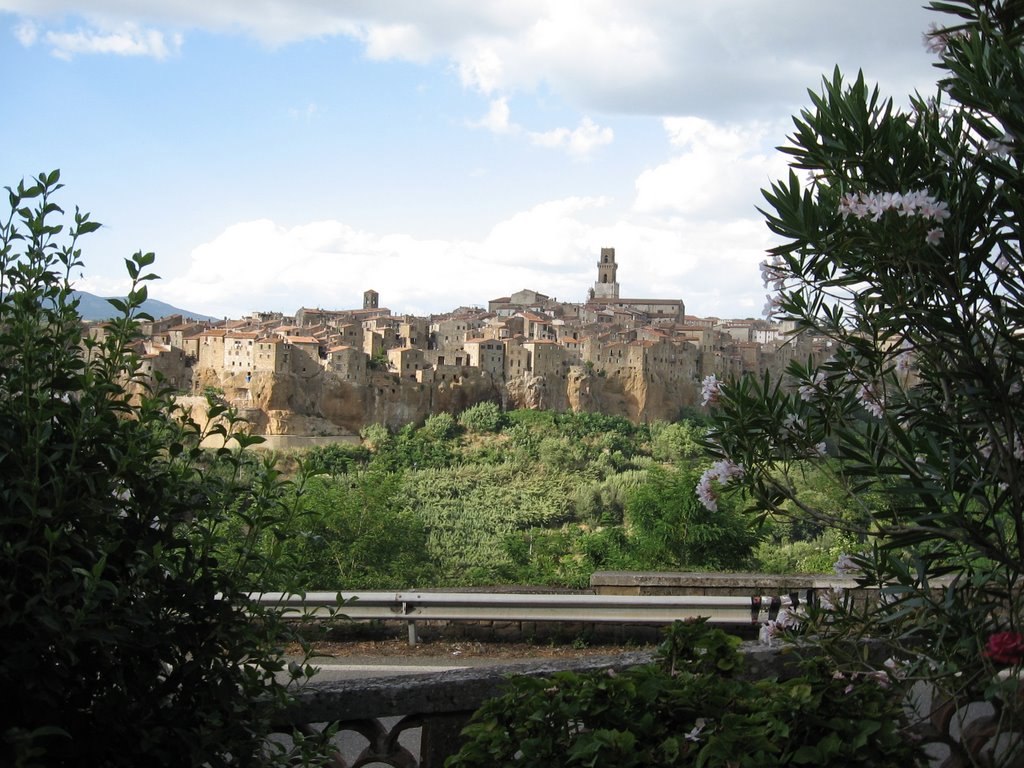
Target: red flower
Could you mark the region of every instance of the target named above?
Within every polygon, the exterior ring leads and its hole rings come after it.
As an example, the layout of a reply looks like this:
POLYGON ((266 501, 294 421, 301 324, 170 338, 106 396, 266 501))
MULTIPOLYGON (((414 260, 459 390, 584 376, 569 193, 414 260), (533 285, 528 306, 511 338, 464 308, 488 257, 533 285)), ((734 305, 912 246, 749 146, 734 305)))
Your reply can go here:
POLYGON ((1012 665, 1016 665, 1024 661, 1024 635, 1014 631, 1004 631, 990 635, 983 654, 997 663, 1012 665))

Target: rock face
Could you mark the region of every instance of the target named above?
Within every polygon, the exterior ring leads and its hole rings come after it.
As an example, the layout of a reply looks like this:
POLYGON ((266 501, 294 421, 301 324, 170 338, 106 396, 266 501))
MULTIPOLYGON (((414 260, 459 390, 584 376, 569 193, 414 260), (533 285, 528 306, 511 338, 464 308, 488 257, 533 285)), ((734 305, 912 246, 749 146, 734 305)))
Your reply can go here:
MULTIPOLYGON (((636 423, 677 418, 682 407, 696 404, 698 385, 688 382, 666 381, 636 373, 599 375, 575 365, 563 376, 551 377, 524 375, 503 383, 481 370, 455 380, 423 382, 373 370, 365 382, 354 383, 319 369, 309 376, 260 372, 248 376, 241 374, 222 376, 211 370, 196 372, 200 390, 211 389, 232 404, 250 423, 253 432, 270 435, 353 435, 369 424, 381 423, 394 430, 410 423, 421 423, 434 412, 458 413, 475 404, 488 401, 500 403, 505 409, 534 409, 601 413, 624 417, 636 423)), ((190 398, 200 419, 202 398, 190 398)))
POLYGON ((624 417, 635 423, 659 420, 673 421, 677 418, 682 408, 693 406, 697 398, 697 388, 695 384, 663 380, 656 376, 651 381, 638 371, 609 375, 589 373, 582 367, 571 367, 564 379, 529 376, 520 377, 507 382, 506 408, 517 408, 599 413, 624 417))

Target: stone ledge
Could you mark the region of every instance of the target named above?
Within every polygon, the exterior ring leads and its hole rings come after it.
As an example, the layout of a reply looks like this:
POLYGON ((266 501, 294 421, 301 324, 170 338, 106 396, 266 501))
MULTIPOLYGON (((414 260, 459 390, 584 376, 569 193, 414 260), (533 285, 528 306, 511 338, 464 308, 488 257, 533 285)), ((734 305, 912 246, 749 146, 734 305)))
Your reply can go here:
MULTIPOLYGON (((313 681, 297 694, 295 703, 289 708, 286 720, 282 725, 341 721, 402 715, 463 713, 476 710, 483 702, 500 694, 505 681, 510 676, 546 677, 566 670, 579 674, 608 669, 621 670, 653 663, 656 655, 652 652, 633 652, 614 655, 576 659, 499 665, 441 672, 318 683, 313 681)), ((792 646, 771 647, 752 642, 744 642, 740 647, 745 660, 743 676, 749 679, 772 677, 785 678, 796 670, 792 646)))
POLYGON ((735 593, 738 589, 747 594, 781 595, 792 591, 839 588, 854 589, 859 587, 855 579, 828 574, 790 574, 784 575, 757 573, 685 572, 644 572, 605 571, 592 573, 589 586, 598 594, 652 594, 651 590, 664 594, 712 594, 735 593))

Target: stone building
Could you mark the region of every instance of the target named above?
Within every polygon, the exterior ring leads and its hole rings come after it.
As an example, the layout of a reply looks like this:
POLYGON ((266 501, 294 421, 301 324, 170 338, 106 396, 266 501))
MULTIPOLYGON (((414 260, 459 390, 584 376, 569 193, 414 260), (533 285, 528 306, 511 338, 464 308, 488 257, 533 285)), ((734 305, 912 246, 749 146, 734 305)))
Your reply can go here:
POLYGON ((226 330, 222 328, 215 328, 201 332, 199 336, 198 368, 203 369, 209 369, 224 372, 224 354, 226 330))
POLYGON ((290 373, 289 347, 284 336, 266 336, 257 339, 254 346, 252 371, 278 374, 290 373))
POLYGON ((401 347, 388 350, 387 354, 390 366, 402 378, 416 378, 416 372, 426 367, 423 351, 417 348, 409 347, 401 347))
POLYGON ((365 382, 367 372, 367 356, 360 348, 344 345, 328 348, 325 364, 326 369, 338 377, 346 381, 365 382))
POLYGON ((469 365, 491 374, 499 379, 504 378, 505 368, 505 346, 500 340, 492 339, 477 338, 467 340, 464 345, 469 365))

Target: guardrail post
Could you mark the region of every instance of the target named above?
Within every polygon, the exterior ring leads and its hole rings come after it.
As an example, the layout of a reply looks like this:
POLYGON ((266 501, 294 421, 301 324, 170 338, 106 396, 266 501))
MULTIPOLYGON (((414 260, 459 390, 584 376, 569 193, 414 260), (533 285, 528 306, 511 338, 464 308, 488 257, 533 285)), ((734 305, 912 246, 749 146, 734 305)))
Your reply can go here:
POLYGON ((407 620, 408 634, 408 642, 410 647, 415 647, 418 642, 418 638, 416 626, 416 622, 413 620, 407 620))

